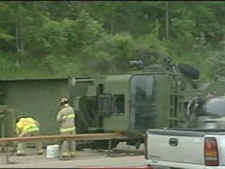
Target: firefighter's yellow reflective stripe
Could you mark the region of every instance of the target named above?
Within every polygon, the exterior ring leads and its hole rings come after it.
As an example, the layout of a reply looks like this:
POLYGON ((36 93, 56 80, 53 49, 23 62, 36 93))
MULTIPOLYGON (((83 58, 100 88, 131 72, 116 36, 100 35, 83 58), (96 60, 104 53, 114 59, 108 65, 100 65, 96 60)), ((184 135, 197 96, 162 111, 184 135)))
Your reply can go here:
POLYGON ((60 132, 65 132, 74 131, 75 129, 75 127, 72 127, 68 128, 62 128, 61 127, 60 132))
POLYGON ((37 127, 32 127, 24 131, 21 132, 23 133, 28 133, 36 131, 39 131, 39 128, 37 127))
POLYGON ((76 117, 75 116, 74 112, 73 114, 66 115, 66 119, 72 118, 76 117))

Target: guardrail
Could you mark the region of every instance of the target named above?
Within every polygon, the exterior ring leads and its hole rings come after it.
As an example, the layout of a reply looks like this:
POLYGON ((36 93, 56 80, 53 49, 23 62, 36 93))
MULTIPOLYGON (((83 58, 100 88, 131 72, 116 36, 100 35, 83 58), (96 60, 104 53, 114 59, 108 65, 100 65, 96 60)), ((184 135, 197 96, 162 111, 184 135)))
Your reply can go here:
POLYGON ((103 140, 108 140, 108 155, 110 155, 110 151, 112 146, 112 140, 120 139, 123 140, 130 139, 130 137, 129 137, 114 133, 96 133, 94 134, 79 134, 64 136, 66 135, 55 135, 41 136, 23 137, 17 138, 19 137, 12 137, 0 138, 0 145, 1 145, 5 146, 6 150, 6 163, 8 164, 12 163, 9 159, 9 147, 10 145, 23 142, 26 143, 45 142, 50 141, 54 142, 55 141, 87 141, 92 140, 90 141, 103 140))

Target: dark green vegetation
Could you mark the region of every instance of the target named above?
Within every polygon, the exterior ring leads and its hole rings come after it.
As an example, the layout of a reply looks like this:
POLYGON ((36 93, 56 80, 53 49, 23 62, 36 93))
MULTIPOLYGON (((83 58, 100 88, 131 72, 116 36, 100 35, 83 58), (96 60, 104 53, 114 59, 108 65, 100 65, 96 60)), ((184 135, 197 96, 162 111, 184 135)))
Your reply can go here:
POLYGON ((165 56, 172 56, 176 63, 183 62, 192 64, 198 67, 202 72, 201 79, 206 80, 212 79, 215 73, 222 75, 225 73, 223 69, 225 62, 225 48, 223 42, 225 39, 225 22, 224 18, 225 2, 197 2, 192 1, 174 2, 163 2, 159 1, 149 2, 97 2, 75 2, 70 1, 56 2, 51 1, 47 2, 8 2, 0 2, 0 17, 1 21, 0 28, 0 76, 12 78, 19 77, 44 77, 94 75, 105 74, 124 73, 128 68, 128 59, 141 59, 148 63, 153 63, 165 56))

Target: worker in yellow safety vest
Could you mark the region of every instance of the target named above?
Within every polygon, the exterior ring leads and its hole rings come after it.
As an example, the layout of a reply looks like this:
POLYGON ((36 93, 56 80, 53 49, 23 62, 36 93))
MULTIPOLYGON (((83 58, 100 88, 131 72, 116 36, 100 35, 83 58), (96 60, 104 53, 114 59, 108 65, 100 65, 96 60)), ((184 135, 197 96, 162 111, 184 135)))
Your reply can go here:
MULTIPOLYGON (((20 137, 25 137, 36 136, 40 135, 39 123, 34 119, 30 117, 20 116, 16 118, 16 132, 19 138, 20 137)), ((17 151, 16 155, 19 156, 24 156, 26 153, 25 148, 26 150, 26 143, 18 143, 17 146, 17 151)), ((44 154, 43 153, 42 148, 42 144, 41 142, 37 142, 36 145, 37 154, 40 155, 44 154)))
MULTIPOLYGON (((60 131, 61 135, 72 135, 76 134, 75 121, 75 113, 74 108, 69 105, 69 100, 66 98, 61 98, 60 104, 62 107, 60 111, 58 113, 56 119, 60 124, 60 131)), ((62 157, 75 157, 76 153, 76 142, 74 141, 64 141, 63 140, 61 149, 62 155, 62 157)))

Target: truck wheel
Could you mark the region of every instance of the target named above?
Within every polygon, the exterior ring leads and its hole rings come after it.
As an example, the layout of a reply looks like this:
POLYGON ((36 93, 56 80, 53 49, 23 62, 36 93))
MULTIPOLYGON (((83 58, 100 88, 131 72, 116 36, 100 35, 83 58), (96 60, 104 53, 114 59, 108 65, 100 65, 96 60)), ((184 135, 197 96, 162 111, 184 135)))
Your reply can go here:
POLYGON ((179 63, 181 64, 178 64, 177 68, 179 69, 181 73, 190 78, 195 80, 199 79, 200 75, 200 74, 199 70, 192 66, 188 64, 183 63, 179 63))

